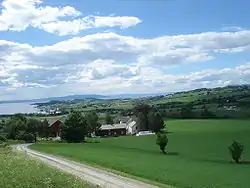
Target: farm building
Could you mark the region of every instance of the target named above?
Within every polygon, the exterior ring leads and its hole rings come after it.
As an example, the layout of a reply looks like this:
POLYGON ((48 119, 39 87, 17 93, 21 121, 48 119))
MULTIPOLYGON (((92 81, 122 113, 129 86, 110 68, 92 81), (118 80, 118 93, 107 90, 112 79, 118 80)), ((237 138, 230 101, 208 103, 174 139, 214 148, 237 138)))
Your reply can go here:
POLYGON ((61 127, 63 123, 61 120, 51 120, 53 121, 49 121, 50 132, 52 137, 59 137, 59 135, 60 137, 61 127))
POLYGON ((135 134, 138 132, 137 129, 137 124, 134 118, 130 118, 126 123, 123 123, 122 121, 118 124, 110 124, 102 125, 98 131, 96 133, 97 136, 116 136, 125 135, 130 134, 128 135, 135 134))
POLYGON ((133 135, 137 133, 138 131, 138 127, 136 122, 132 117, 127 123, 127 134, 129 134, 133 135))
POLYGON ((126 124, 124 123, 119 123, 121 124, 116 124, 108 125, 110 124, 104 125, 102 125, 98 131, 96 133, 97 136, 115 136, 126 135, 126 124))
MULTIPOLYGON (((128 135, 132 135, 137 133, 138 131, 136 120, 133 116, 133 118, 129 117, 124 118, 120 120, 120 123, 116 124, 110 124, 102 125, 99 130, 95 132, 95 135, 98 136, 113 136, 128 135)), ((49 120, 50 133, 51 137, 60 137, 61 129, 61 127, 66 118, 64 115, 62 118, 49 120)))

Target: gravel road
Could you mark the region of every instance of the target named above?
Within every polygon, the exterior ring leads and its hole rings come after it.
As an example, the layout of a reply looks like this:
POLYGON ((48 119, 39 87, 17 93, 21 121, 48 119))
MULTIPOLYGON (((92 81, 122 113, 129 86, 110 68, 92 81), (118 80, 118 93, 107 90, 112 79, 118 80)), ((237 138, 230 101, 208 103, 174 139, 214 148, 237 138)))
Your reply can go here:
POLYGON ((27 147, 30 144, 21 144, 15 146, 15 150, 16 149, 20 151, 23 151, 28 155, 32 157, 36 158, 51 166, 55 167, 61 170, 72 174, 86 181, 95 185, 97 185, 104 188, 158 188, 155 186, 151 185, 132 179, 125 177, 120 176, 106 171, 83 164, 66 159, 52 155, 50 155, 42 153, 32 150, 27 147))

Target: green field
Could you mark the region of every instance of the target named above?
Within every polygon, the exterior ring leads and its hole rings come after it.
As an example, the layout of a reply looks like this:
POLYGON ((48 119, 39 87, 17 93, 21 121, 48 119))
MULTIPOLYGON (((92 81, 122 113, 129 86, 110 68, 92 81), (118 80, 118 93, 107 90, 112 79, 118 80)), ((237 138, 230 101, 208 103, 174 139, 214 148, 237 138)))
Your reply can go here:
POLYGON ((79 161, 116 170, 145 179, 166 184, 174 185, 181 188, 238 188, 249 188, 250 184, 250 120, 169 120, 167 123, 168 130, 173 133, 169 134, 168 156, 160 153, 155 143, 155 136, 144 136, 138 137, 132 136, 101 139, 101 143, 71 144, 60 143, 50 144, 37 144, 30 146, 37 150, 60 155, 79 161), (245 146, 243 164, 238 165, 233 163, 232 164, 228 148, 234 138, 245 146))
POLYGON ((65 174, 49 167, 42 163, 35 160, 30 159, 23 155, 19 153, 14 153, 9 149, 4 148, 0 148, 0 187, 3 188, 89 188, 94 187, 83 182, 71 176, 72 175, 65 174))

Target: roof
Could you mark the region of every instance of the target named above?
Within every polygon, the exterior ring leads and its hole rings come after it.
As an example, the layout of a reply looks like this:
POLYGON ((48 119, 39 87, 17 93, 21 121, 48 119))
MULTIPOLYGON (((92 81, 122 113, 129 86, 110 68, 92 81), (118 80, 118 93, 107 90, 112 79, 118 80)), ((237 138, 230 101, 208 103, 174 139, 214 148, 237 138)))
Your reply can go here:
POLYGON ((61 116, 63 117, 53 119, 49 119, 48 121, 50 127, 52 125, 57 121, 59 121, 64 122, 66 118, 66 116, 61 116))
POLYGON ((60 120, 54 120, 52 121, 53 120, 49 121, 49 127, 50 127, 55 123, 58 121, 61 121, 59 122, 64 123, 60 120))
POLYGON ((136 126, 137 122, 136 124, 136 121, 132 121, 128 123, 127 126, 128 127, 132 128, 132 127, 136 126))
POLYGON ((126 129, 127 125, 124 123, 120 123, 122 124, 115 124, 109 125, 111 124, 102 125, 100 128, 100 130, 106 130, 121 129, 126 129))

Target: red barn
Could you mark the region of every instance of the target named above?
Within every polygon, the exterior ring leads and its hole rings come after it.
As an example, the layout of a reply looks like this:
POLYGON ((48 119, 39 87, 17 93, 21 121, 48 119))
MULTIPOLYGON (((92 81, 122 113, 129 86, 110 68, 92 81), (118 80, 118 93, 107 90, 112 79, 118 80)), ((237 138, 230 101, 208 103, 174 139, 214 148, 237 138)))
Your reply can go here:
POLYGON ((61 128, 61 127, 63 123, 61 120, 55 120, 51 122, 49 126, 50 126, 51 130, 50 128, 52 136, 53 137, 59 137, 60 136, 61 128))

